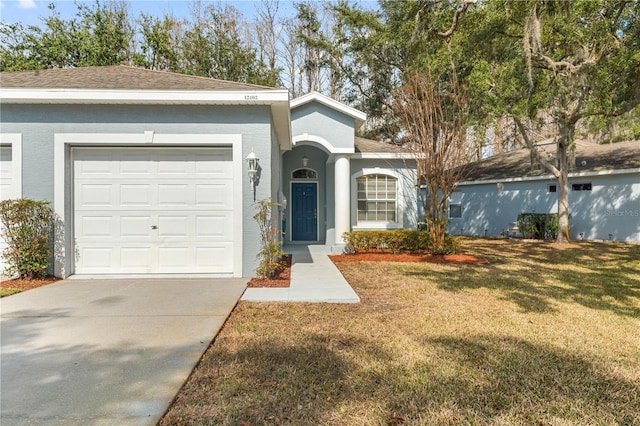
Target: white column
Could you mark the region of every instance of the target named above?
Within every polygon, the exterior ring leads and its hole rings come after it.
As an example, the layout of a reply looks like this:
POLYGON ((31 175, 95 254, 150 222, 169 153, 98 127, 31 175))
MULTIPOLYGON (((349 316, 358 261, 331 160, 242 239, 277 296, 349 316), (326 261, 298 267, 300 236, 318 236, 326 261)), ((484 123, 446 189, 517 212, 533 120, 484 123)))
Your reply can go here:
POLYGON ((334 194, 335 198, 335 243, 338 245, 344 245, 342 234, 350 231, 350 160, 348 154, 335 154, 334 179, 335 190, 334 194))

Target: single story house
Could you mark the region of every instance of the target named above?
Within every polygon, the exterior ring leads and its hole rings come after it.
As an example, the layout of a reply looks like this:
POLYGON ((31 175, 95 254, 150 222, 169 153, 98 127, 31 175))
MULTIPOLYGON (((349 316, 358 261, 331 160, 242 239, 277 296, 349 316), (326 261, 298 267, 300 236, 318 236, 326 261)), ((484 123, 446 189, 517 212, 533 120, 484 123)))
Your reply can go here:
MULTIPOLYGON (((569 195, 570 237, 574 240, 609 240, 639 243, 640 239, 640 140, 602 145, 576 142, 575 169, 569 173, 569 195)), ((505 153, 468 165, 465 180, 459 184, 449 200, 449 233, 476 236, 500 236, 520 213, 557 213, 558 205, 557 181, 545 168, 532 166, 529 149, 522 149, 505 153)), ((542 153, 554 162, 554 146, 547 146, 542 153)))
POLYGON ((183 274, 206 276, 254 276, 260 243, 259 230, 254 218, 256 201, 269 198, 281 204, 274 212, 274 224, 284 232, 284 243, 322 243, 340 252, 343 246, 342 233, 354 229, 414 228, 417 222, 416 170, 410 155, 393 146, 354 136, 367 117, 362 112, 315 92, 290 101, 287 90, 122 66, 111 66, 0 73, 1 198, 27 198, 50 201, 57 215, 54 249, 55 275, 65 277, 70 275, 183 274))

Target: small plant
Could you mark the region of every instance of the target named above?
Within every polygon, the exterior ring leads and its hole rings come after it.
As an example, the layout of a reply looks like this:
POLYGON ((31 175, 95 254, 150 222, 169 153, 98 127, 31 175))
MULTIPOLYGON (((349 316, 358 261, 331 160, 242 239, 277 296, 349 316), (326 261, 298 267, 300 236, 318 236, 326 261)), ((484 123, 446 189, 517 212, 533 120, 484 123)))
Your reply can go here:
POLYGON ((555 213, 522 213, 518 215, 518 227, 524 238, 537 239, 544 239, 551 240, 557 238, 558 226, 558 215, 555 213))
POLYGON ((50 246, 53 220, 53 213, 49 202, 26 199, 0 201, 0 221, 2 225, 3 237, 7 244, 2 254, 7 264, 5 271, 9 276, 17 276, 30 279, 45 276, 50 265, 51 250, 50 246))
POLYGON ((271 213, 273 207, 278 206, 278 204, 273 202, 269 199, 261 200, 256 203, 257 213, 253 216, 259 226, 261 242, 261 249, 258 253, 257 257, 260 261, 256 273, 259 278, 273 279, 277 277, 279 273, 283 271, 286 266, 284 258, 285 254, 282 248, 282 244, 279 238, 279 231, 274 228, 271 213))

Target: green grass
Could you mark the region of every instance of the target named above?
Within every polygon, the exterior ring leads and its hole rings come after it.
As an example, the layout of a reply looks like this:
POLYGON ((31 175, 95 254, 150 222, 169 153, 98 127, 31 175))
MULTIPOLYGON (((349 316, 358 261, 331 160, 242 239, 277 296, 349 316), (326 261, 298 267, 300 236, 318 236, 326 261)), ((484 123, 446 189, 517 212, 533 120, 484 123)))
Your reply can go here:
POLYGON ((19 293, 22 291, 20 289, 10 288, 0 288, 0 298, 8 296, 19 293))
POLYGON ((466 239, 464 243, 468 253, 486 257, 491 265, 481 266, 370 262, 338 265, 363 301, 357 305, 240 303, 163 420, 162 424, 329 424, 333 425, 438 424, 536 424, 573 425, 640 424, 640 246, 609 243, 583 243, 560 247, 553 244, 466 239))

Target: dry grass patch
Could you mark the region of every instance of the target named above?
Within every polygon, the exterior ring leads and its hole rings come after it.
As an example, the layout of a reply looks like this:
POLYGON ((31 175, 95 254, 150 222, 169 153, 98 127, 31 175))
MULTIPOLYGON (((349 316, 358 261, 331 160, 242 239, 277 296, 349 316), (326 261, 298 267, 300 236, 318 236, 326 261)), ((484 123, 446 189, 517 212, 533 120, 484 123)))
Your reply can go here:
POLYGON ((566 247, 537 243, 518 243, 496 240, 465 240, 468 252, 491 260, 487 266, 368 262, 339 264, 341 270, 363 300, 359 305, 264 304, 240 303, 167 414, 162 424, 343 424, 351 425, 418 424, 640 424, 640 246, 604 243, 581 243, 566 247))

